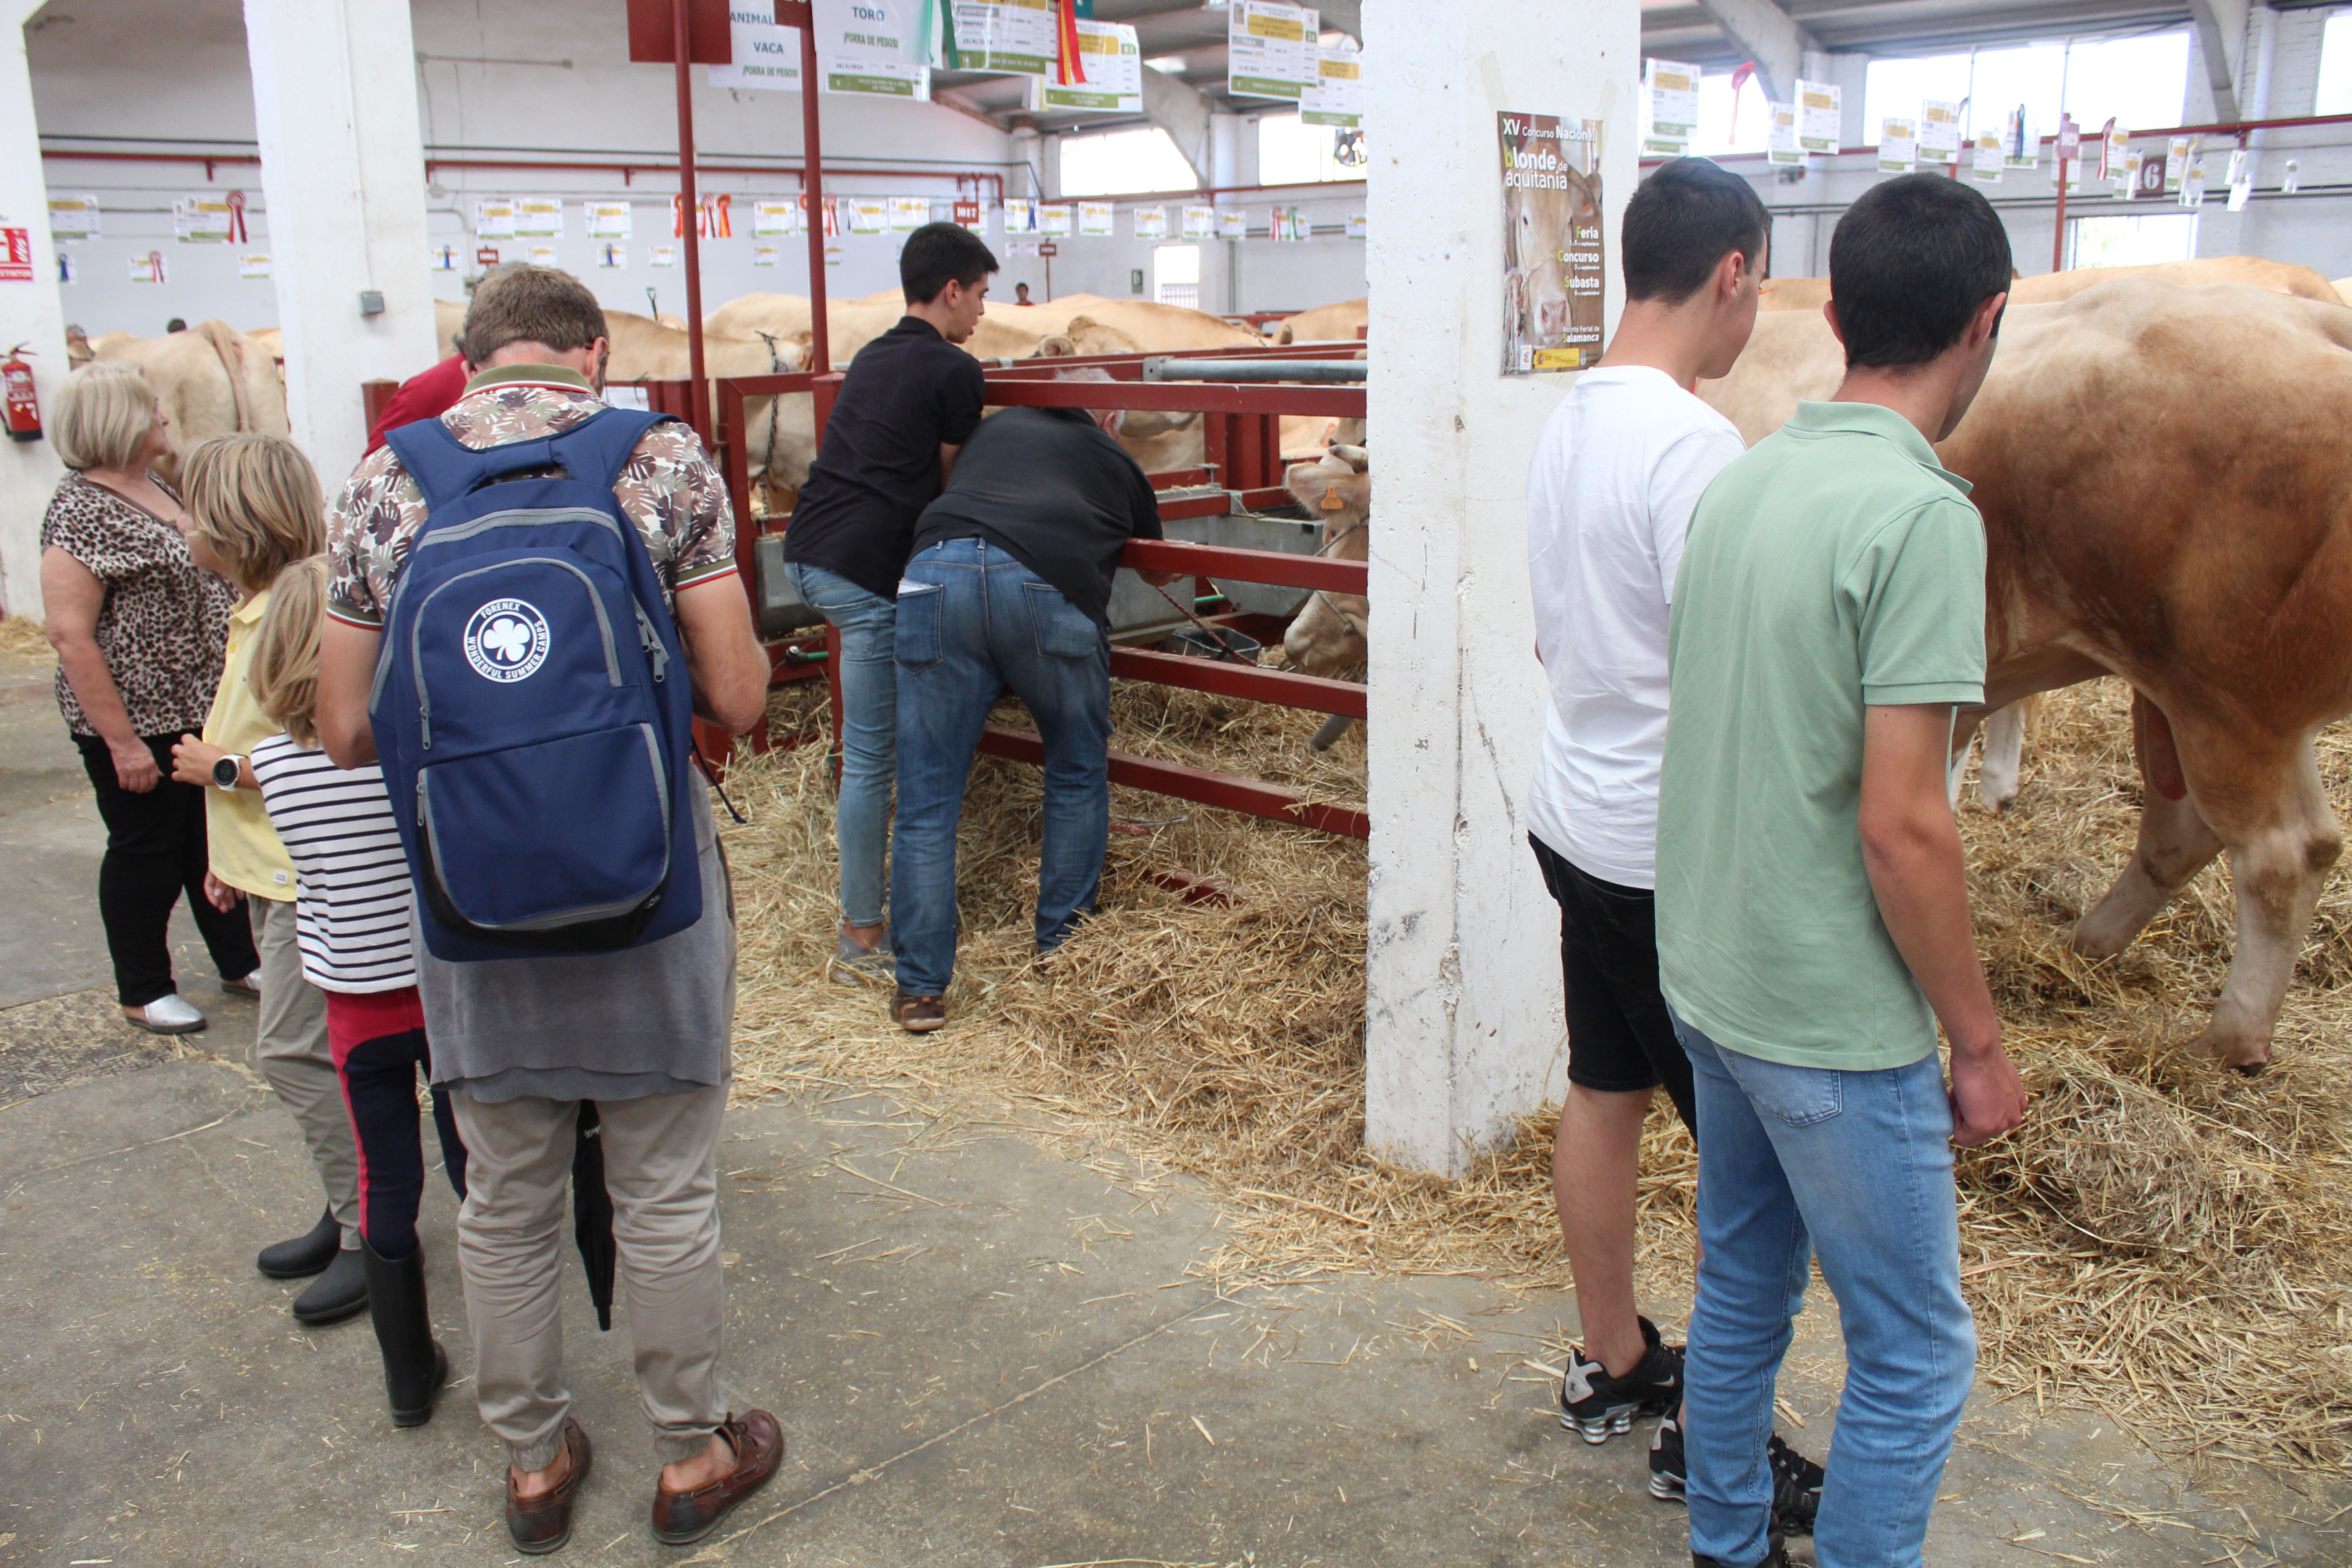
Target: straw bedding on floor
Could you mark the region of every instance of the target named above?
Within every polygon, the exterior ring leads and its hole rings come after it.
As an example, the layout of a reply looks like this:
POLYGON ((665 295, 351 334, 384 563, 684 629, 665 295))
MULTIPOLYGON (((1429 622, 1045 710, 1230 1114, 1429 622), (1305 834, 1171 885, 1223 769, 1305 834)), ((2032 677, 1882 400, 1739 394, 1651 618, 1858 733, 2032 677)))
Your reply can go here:
MULTIPOLYGON (((982 760, 968 798, 961 839, 964 942, 947 1031, 910 1037, 885 1019, 886 991, 827 984, 835 910, 829 773, 822 742, 747 761, 730 783, 752 822, 729 833, 744 937, 739 1071, 745 1094, 832 1084, 887 1084, 943 1102, 973 1089, 1020 1094, 1152 1160, 1206 1178, 1223 1205, 1226 1244, 1208 1267, 1232 1279, 1295 1277, 1327 1270, 1480 1272, 1525 1288, 1557 1288, 1566 1278, 1548 1189, 1551 1116, 1538 1115, 1475 1171, 1451 1184, 1383 1166, 1361 1149, 1365 850, 1361 844, 1120 789, 1100 910, 1044 970, 1032 963, 1029 921, 1040 810, 1035 769, 982 760), (1152 879, 1175 870, 1225 884, 1230 903, 1189 903, 1152 879)), ((2233 924, 2225 870, 2212 868, 2121 958, 2095 966, 2064 949, 2064 932, 2129 854, 2137 803, 2122 687, 2111 681, 2056 696, 2028 752, 2024 790, 2006 816, 1964 808, 1980 943, 2034 1107, 2022 1131, 1961 1160, 1964 1268, 1992 1385, 2041 1402, 2097 1406, 2168 1445, 2304 1468, 2352 1462, 2352 1056, 2346 1047, 2352 889, 2332 881, 2279 1031, 2274 1068, 2249 1080, 2186 1053, 2227 968, 2233 924)), ((1361 729, 1319 757, 1303 746, 1314 716, 1122 682, 1115 701, 1120 749, 1266 777, 1329 801, 1363 799, 1361 729)), ((1687 1290, 1694 1151, 1662 1110, 1652 1116, 1641 1190, 1643 1289, 1670 1301, 1687 1290)), ((2352 734, 2323 737, 2323 769, 2340 812, 2352 807, 2352 734)), ((816 729, 823 687, 814 681, 776 702, 780 731, 816 729)))

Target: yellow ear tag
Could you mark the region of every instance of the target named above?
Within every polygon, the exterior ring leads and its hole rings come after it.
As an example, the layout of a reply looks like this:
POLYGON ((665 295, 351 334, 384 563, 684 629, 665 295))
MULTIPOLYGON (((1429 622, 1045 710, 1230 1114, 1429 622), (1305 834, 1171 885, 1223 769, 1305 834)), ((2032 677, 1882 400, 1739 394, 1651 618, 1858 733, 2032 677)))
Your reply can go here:
POLYGON ((1344 510, 1346 503, 1335 486, 1326 489, 1319 504, 1321 510, 1328 511, 1344 510))

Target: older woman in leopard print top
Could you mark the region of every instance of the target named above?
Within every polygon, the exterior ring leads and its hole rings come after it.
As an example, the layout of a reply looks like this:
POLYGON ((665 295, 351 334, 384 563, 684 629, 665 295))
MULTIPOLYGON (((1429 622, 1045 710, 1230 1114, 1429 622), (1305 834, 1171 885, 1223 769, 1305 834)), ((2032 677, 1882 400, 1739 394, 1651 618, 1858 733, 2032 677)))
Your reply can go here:
POLYGON ((221 678, 233 588, 193 562, 184 536, 184 516, 176 493, 150 469, 168 454, 168 423, 137 366, 100 361, 75 370, 58 394, 51 424, 52 439, 70 472, 53 496, 41 530, 41 578, 49 637, 60 658, 57 692, 62 716, 82 753, 109 835, 98 893, 121 1006, 129 1022, 156 1032, 178 1033, 205 1027, 204 1016, 176 994, 165 933, 173 909, 184 894, 226 986, 248 991, 259 963, 243 913, 219 911, 203 894, 207 852, 203 789, 172 780, 171 745, 184 733, 202 728, 221 678))

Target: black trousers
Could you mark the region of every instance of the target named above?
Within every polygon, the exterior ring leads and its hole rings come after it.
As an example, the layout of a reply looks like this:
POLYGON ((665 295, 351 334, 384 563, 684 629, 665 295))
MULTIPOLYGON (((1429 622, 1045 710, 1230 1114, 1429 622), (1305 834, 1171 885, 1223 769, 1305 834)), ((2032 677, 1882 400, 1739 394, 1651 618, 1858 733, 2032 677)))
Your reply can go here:
POLYGON ((155 789, 142 794, 129 792, 118 784, 110 751, 100 737, 75 736, 109 837, 100 872, 99 901, 121 1005, 138 1008, 174 992, 167 932, 173 907, 184 894, 222 979, 243 979, 259 966, 246 910, 216 911, 203 894, 208 860, 204 787, 173 781, 171 750, 178 736, 143 737, 163 775, 155 789))
POLYGON ((1666 1091, 1685 1126, 1696 1132, 1693 1068, 1680 1044, 1660 987, 1653 892, 1607 882, 1585 873, 1532 835, 1528 837, 1548 887, 1561 910, 1561 949, 1571 1083, 1601 1092, 1666 1091))

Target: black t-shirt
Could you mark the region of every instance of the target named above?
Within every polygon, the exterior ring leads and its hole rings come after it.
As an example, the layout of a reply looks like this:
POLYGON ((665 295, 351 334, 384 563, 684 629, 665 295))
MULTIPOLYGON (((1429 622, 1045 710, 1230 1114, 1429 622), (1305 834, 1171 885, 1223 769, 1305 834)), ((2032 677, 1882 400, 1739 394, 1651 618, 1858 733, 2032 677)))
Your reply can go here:
POLYGON ((806 482, 801 489, 784 535, 786 559, 833 572, 877 595, 894 598, 918 517, 940 490, 940 447, 962 445, 981 421, 985 384, 981 364, 920 319, 909 316, 861 349, 851 363, 806 482))
POLYGON ((943 540, 977 537, 1005 550, 1099 624, 1104 624, 1120 551, 1129 538, 1160 540, 1162 533, 1152 486, 1137 462, 1082 409, 1013 407, 985 420, 960 451, 948 489, 923 511, 913 542, 916 552, 943 540))

